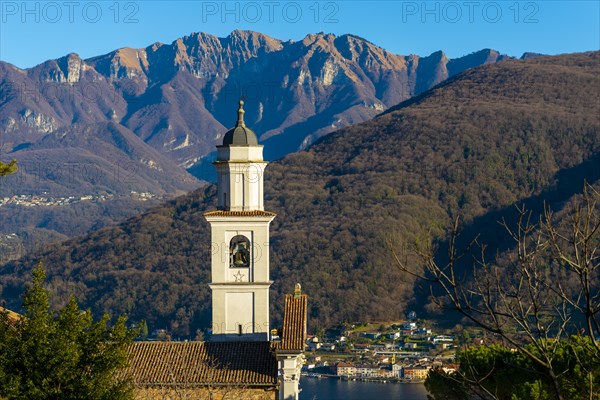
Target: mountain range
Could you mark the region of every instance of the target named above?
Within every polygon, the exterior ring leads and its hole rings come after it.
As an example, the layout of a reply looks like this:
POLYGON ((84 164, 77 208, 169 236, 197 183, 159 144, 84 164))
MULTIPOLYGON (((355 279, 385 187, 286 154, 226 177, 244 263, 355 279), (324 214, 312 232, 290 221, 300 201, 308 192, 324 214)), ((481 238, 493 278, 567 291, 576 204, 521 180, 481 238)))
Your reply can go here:
MULTIPOLYGON (((395 268, 385 239, 391 236, 408 239, 430 235, 442 242, 449 221, 459 215, 468 237, 482 232, 481 240, 488 243, 492 256, 507 246, 497 221, 514 217, 514 205, 523 204, 538 213, 545 204, 559 211, 576 198, 585 181, 597 186, 600 178, 600 52, 510 60, 466 70, 388 109, 373 119, 338 130, 315 141, 311 146, 268 165, 265 175, 265 208, 278 214, 272 225, 270 254, 273 284, 272 311, 278 324, 283 294, 291 292, 296 281, 310 297, 309 317, 313 329, 342 321, 388 320, 402 317, 407 308, 427 303, 427 298, 411 278, 395 268)), ((210 320, 210 234, 201 212, 215 207, 215 187, 210 185, 151 209, 119 225, 56 244, 0 267, 2 283, 0 296, 16 308, 25 279, 38 260, 42 260, 48 270, 50 286, 60 304, 72 293, 96 312, 126 313, 134 320, 146 319, 152 328, 166 327, 178 336, 193 336, 196 330, 208 327, 210 320)), ((262 140, 266 147, 273 142, 263 133, 262 140)))
POLYGON ((384 110, 428 89, 448 78, 469 68, 506 59, 496 51, 487 49, 450 61, 441 50, 426 57, 396 55, 354 35, 310 34, 301 41, 282 41, 253 31, 234 31, 224 39, 204 33, 195 33, 168 44, 156 43, 143 49, 122 48, 107 54, 83 60, 75 53, 25 70, 0 62, 0 79, 3 85, 0 126, 3 130, 5 151, 22 150, 25 143, 36 142, 49 133, 65 128, 77 131, 87 125, 114 123, 131 131, 145 143, 183 167, 190 167, 212 151, 226 130, 234 124, 236 104, 240 97, 245 96, 248 120, 267 147, 268 159, 275 159, 305 146, 317 138, 339 128, 370 119, 384 110))
POLYGON ((142 49, 123 48, 84 60, 74 53, 24 70, 0 61, 0 160, 18 159, 20 171, 0 181, 0 199, 23 195, 51 198, 104 198, 102 202, 70 203, 61 207, 0 207, 1 232, 23 238, 24 250, 30 250, 32 244, 74 236, 118 222, 158 203, 157 198, 168 198, 193 190, 214 179, 211 153, 234 122, 239 98, 245 96, 247 122, 259 135, 268 159, 272 160, 306 147, 315 140, 339 128, 369 120, 390 107, 412 97, 469 68, 508 59, 496 51, 487 49, 456 59, 449 59, 440 51, 426 57, 395 55, 359 37, 351 35, 312 34, 297 42, 279 40, 257 32, 234 31, 224 39, 204 33, 195 33, 168 44, 156 43, 142 49), (151 197, 140 203, 137 193, 149 193, 151 197))

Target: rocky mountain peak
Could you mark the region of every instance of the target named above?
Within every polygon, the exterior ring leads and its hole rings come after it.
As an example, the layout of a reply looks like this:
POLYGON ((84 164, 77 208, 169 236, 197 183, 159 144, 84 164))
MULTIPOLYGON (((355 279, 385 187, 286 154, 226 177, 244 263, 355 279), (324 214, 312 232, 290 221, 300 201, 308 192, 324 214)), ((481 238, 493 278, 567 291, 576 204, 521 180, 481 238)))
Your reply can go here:
POLYGON ((96 71, 111 80, 128 79, 139 79, 146 80, 146 74, 149 68, 146 49, 137 49, 124 47, 102 56, 96 57, 86 60, 89 65, 93 66, 96 71))
POLYGON ((221 42, 225 51, 229 54, 239 53, 240 60, 246 61, 251 58, 267 53, 281 50, 283 47, 281 41, 264 34, 252 31, 242 30, 233 30, 230 35, 225 38, 223 38, 221 42))
POLYGON ((448 62, 448 58, 445 53, 441 50, 438 50, 429 55, 427 58, 434 60, 438 62, 446 63, 448 62))
POLYGON ((335 46, 337 50, 345 59, 357 62, 364 67, 378 69, 401 69, 405 68, 405 62, 404 58, 391 53, 384 49, 375 45, 367 40, 356 35, 346 34, 335 39, 335 46))
MULTIPOLYGON (((234 30, 225 38, 201 32, 195 32, 166 44, 158 42, 142 49, 124 48, 83 61, 77 54, 71 54, 26 71, 29 79, 73 85, 83 79, 99 83, 103 95, 98 102, 72 96, 63 102, 41 100, 40 105, 26 104, 32 113, 54 117, 58 128, 76 122, 116 121, 123 124, 159 151, 167 153, 181 165, 189 166, 199 161, 213 149, 219 134, 232 124, 230 109, 241 95, 249 98, 247 111, 262 142, 273 139, 276 143, 264 143, 278 152, 267 157, 276 158, 295 150, 332 131, 348 125, 368 120, 387 108, 424 91, 465 69, 502 59, 499 53, 488 49, 452 61, 441 50, 426 57, 396 55, 356 35, 348 34, 339 36, 322 32, 307 35, 300 41, 282 41, 261 33, 247 30, 234 30)), ((15 104, 9 116, 24 109, 23 104, 15 104)), ((7 68, 0 68, 0 74, 11 74, 7 68)), ((13 121, 19 121, 19 115, 14 114, 13 121)))
POLYGON ((304 39, 301 42, 303 46, 314 48, 319 48, 328 50, 334 47, 334 42, 337 37, 333 34, 320 32, 320 33, 306 35, 304 39))
POLYGON ((63 83, 72 84, 79 82, 80 79, 87 66, 77 53, 71 53, 55 60, 49 60, 33 68, 35 69, 43 71, 42 76, 43 82, 63 83))
POLYGON ((520 58, 521 59, 523 60, 533 58, 544 56, 544 54, 532 52, 524 52, 520 58))

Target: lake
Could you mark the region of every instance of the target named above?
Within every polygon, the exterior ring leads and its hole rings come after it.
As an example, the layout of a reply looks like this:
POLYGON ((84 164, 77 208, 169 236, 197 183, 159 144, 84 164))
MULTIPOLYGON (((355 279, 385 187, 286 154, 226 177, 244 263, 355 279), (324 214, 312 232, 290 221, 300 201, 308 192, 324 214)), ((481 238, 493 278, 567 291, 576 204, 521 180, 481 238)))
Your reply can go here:
POLYGON ((344 381, 336 379, 320 378, 322 379, 302 377, 300 385, 301 389, 300 400, 385 400, 389 399, 410 400, 426 400, 427 392, 423 384, 400 384, 364 382, 356 381, 344 381))

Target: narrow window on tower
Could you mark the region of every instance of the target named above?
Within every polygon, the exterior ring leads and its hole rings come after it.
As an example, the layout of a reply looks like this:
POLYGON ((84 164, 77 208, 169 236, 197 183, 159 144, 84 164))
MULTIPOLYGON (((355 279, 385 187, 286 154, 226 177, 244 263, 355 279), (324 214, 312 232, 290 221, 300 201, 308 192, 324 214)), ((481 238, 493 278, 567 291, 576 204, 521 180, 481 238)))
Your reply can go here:
POLYGON ((238 335, 240 335, 241 337, 242 333, 242 325, 240 324, 238 324, 238 335))

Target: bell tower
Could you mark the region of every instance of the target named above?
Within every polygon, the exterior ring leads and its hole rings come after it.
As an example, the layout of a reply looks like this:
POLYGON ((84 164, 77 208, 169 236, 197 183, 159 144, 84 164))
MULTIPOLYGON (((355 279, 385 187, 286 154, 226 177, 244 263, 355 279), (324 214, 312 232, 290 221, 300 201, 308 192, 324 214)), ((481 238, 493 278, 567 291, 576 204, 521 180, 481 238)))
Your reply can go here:
POLYGON ((272 283, 269 277, 269 225, 276 215, 263 209, 263 174, 267 164, 263 159, 263 146, 259 145, 255 133, 245 125, 243 101, 240 101, 236 126, 227 132, 221 146, 217 146, 217 158, 214 164, 217 170, 218 206, 216 211, 205 212, 204 216, 211 226, 212 253, 211 257, 212 323, 212 341, 229 340, 268 341, 270 329, 269 312, 269 288, 272 283))

